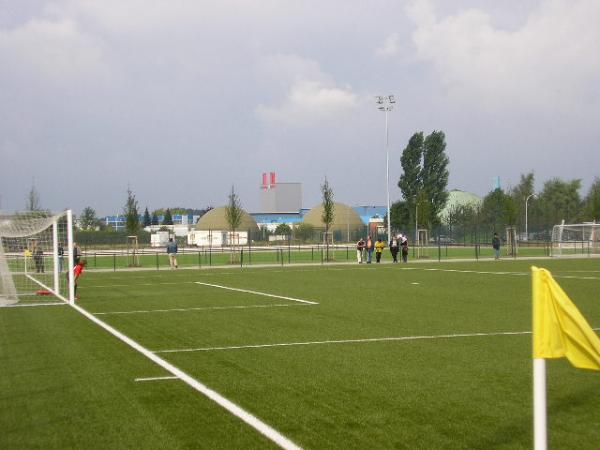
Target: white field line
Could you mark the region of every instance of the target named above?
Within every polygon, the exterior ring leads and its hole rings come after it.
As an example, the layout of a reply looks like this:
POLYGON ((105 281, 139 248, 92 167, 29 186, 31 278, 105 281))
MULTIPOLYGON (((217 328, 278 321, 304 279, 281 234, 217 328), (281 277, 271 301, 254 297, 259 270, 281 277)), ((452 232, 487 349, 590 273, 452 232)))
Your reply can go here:
POLYGON ((256 291, 236 288, 219 285, 201 282, 194 282, 197 284, 202 285, 240 292, 269 297, 282 299, 312 305, 316 305, 319 303, 316 302, 300 299, 272 294, 256 291))
POLYGON ((311 306, 307 304, 273 304, 269 305, 244 305, 222 306, 196 307, 190 308, 178 308, 168 309, 146 310, 121 311, 103 312, 91 313, 97 315, 106 315, 129 314, 159 313, 172 312, 202 311, 205 310, 222 310, 243 309, 262 308, 285 307, 292 307, 311 306))
MULTIPOLYGON (((529 272, 518 272, 502 271, 498 272, 490 271, 463 270, 455 269, 427 268, 412 267, 398 268, 397 270, 410 271, 430 271, 445 272, 466 273, 473 274, 496 275, 526 276, 530 276, 532 274, 529 272)), ((587 280, 600 280, 600 277, 588 276, 560 275, 552 275, 556 278, 568 279, 587 280)))
POLYGON ((33 307, 54 306, 65 306, 68 304, 64 302, 55 302, 51 303, 32 303, 16 304, 3 306, 6 307, 12 308, 19 307, 33 307))
POLYGON ((178 380, 179 378, 175 376, 163 376, 161 377, 155 377, 139 378, 135 378, 134 381, 137 382, 155 381, 162 380, 178 380))
POLYGON ((194 389, 207 397, 249 425, 285 450, 300 450, 299 446, 273 428, 242 408, 200 382, 172 364, 161 358, 135 341, 99 319, 89 312, 77 305, 69 305, 90 320, 104 329, 149 359, 187 384, 194 389))
MULTIPOLYGON (((357 343, 390 342, 397 341, 427 340, 460 338, 500 336, 529 335, 533 333, 530 331, 519 331, 515 332, 472 333, 454 334, 436 335, 393 337, 356 339, 299 342, 267 344, 218 347, 191 348, 183 349, 156 350, 154 353, 168 353, 191 352, 204 352, 226 350, 251 349, 297 346, 357 343)), ((591 328, 595 331, 600 330, 600 328, 591 328)))
POLYGON ((424 340, 447 339, 457 338, 480 337, 515 335, 522 335, 531 334, 531 331, 518 331, 516 332, 471 333, 455 334, 431 335, 372 338, 358 339, 331 340, 317 341, 297 342, 266 344, 249 345, 218 347, 213 347, 191 348, 177 349, 157 350, 153 353, 203 352, 225 350, 265 348, 315 345, 336 344, 361 343, 424 340))

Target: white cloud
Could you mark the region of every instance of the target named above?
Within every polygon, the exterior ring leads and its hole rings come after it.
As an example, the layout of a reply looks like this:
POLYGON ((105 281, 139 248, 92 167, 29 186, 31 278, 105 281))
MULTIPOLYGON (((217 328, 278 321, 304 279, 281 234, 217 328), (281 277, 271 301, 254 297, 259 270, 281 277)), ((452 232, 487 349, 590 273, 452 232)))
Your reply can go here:
POLYGON ((36 77, 58 84, 67 83, 75 79, 79 80, 88 77, 95 79, 108 76, 110 71, 104 61, 103 48, 102 42, 86 34, 80 30, 76 23, 68 19, 55 20, 32 19, 19 27, 7 30, 0 30, 0 65, 5 68, 5 73, 14 73, 18 77, 32 78, 36 77))
POLYGON ((298 126, 307 125, 337 118, 347 113, 357 105, 357 96, 349 90, 325 86, 319 82, 311 81, 298 81, 291 86, 287 97, 283 104, 275 107, 260 105, 256 108, 256 113, 261 120, 268 122, 278 122, 298 126))
POLYGON ((383 57, 392 56, 397 54, 399 49, 399 37, 398 33, 391 33, 386 39, 382 47, 376 49, 376 54, 383 57))
POLYGON ((491 16, 482 10, 470 9, 442 18, 436 18, 431 2, 427 0, 419 0, 407 8, 407 12, 416 25, 413 40, 419 58, 430 63, 435 69, 451 96, 468 101, 476 101, 491 107, 505 106, 538 109, 564 108, 584 103, 590 94, 597 96, 597 80, 600 76, 600 60, 597 56, 597 44, 600 40, 600 29, 596 26, 600 19, 600 2, 593 0, 553 0, 545 2, 516 30, 504 30, 493 27, 491 16))
POLYGON ((284 123, 288 125, 303 126, 337 118, 351 111, 356 105, 359 97, 349 88, 338 87, 331 76, 323 72, 316 61, 295 55, 274 55, 263 59, 258 70, 261 81, 280 84, 283 89, 284 100, 277 107, 263 104, 258 105, 255 110, 257 116, 265 122, 284 123))

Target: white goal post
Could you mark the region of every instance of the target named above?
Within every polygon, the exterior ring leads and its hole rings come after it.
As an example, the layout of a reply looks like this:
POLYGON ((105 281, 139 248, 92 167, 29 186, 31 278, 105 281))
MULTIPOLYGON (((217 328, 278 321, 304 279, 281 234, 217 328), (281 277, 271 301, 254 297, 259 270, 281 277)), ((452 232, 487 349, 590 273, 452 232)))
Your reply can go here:
POLYGON ((72 212, 68 210, 60 213, 53 213, 38 211, 9 214, 0 214, 0 306, 16 306, 74 302, 74 277, 66 275, 72 273, 73 263, 73 235, 72 212))
POLYGON ((555 257, 579 255, 596 255, 600 254, 600 223, 593 222, 576 224, 563 224, 553 226, 552 237, 552 250, 551 255, 555 257))

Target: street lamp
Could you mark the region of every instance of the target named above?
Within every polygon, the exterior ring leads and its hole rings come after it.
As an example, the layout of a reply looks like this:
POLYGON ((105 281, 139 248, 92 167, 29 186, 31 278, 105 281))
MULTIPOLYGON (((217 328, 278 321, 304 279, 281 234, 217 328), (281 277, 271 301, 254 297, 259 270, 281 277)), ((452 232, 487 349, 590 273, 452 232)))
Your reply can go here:
POLYGON ((528 202, 531 197, 536 197, 537 195, 533 193, 526 198, 525 209, 525 231, 526 239, 528 242, 528 202))
POLYGON ((385 96, 376 96, 376 102, 379 106, 378 109, 385 112, 385 125, 386 159, 386 181, 387 203, 387 222, 388 242, 391 238, 391 223, 390 204, 389 181, 389 145, 388 122, 388 112, 392 110, 395 102, 394 95, 389 95, 385 96))

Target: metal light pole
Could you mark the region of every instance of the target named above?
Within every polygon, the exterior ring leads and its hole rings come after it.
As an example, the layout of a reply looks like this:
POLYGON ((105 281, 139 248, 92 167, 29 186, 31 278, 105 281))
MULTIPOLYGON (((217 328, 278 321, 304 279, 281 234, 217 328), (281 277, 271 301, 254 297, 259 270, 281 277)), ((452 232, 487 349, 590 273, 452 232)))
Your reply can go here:
POLYGON ((536 197, 536 194, 531 194, 526 198, 525 211, 525 229, 526 239, 528 242, 528 202, 531 197, 536 197))
POLYGON ((389 95, 385 96, 376 96, 376 101, 379 106, 378 109, 385 112, 385 123, 386 155, 386 181, 387 203, 387 237, 388 241, 391 240, 391 224, 390 203, 389 180, 389 145, 388 122, 388 112, 392 110, 395 99, 393 95, 389 95))

